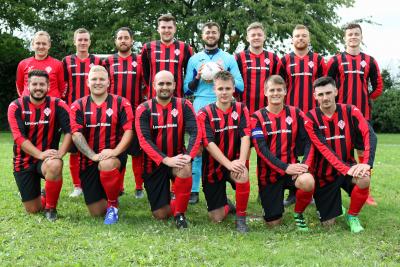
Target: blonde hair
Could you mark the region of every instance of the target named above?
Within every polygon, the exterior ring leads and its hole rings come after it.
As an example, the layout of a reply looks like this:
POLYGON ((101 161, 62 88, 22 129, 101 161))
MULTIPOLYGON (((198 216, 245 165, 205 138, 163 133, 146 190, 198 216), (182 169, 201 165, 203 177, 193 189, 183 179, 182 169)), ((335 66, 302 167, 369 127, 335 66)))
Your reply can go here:
POLYGON ((247 28, 246 31, 248 33, 250 30, 255 29, 260 29, 264 32, 265 32, 263 24, 259 22, 255 22, 251 23, 247 28))
POLYGON ((31 41, 32 46, 33 44, 35 39, 40 36, 46 36, 48 40, 49 43, 51 43, 51 38, 48 32, 44 31, 39 31, 35 33, 31 41))
POLYGON ((83 28, 77 28, 79 29, 75 30, 73 39, 75 40, 77 35, 83 33, 88 33, 89 35, 89 39, 90 37, 90 33, 87 29, 83 28))

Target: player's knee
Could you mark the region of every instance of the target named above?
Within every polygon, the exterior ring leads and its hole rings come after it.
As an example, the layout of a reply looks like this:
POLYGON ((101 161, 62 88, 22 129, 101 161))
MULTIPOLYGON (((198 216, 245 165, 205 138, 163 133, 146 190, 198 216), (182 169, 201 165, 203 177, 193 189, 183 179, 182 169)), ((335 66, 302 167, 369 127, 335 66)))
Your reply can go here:
POLYGON ((192 175, 192 166, 189 162, 189 164, 187 164, 183 167, 184 168, 178 169, 176 174, 177 176, 182 178, 191 177, 192 175))
POLYGON ((226 215, 224 209, 224 207, 222 207, 208 212, 208 215, 211 221, 215 223, 219 223, 223 221, 225 219, 226 215))
POLYGON ((356 183, 359 188, 362 189, 368 188, 370 185, 370 177, 364 177, 360 179, 358 179, 357 178, 356 183))
POLYGON ((45 162, 44 169, 44 174, 46 174, 46 176, 60 176, 62 172, 63 162, 61 159, 50 159, 45 162))
POLYGON ((310 173, 305 173, 303 174, 302 174, 298 177, 297 178, 295 184, 296 187, 306 192, 310 192, 314 189, 315 183, 315 181, 313 177, 310 173))
POLYGON ((24 207, 27 213, 34 214, 40 212, 43 208, 40 203, 40 201, 31 201, 23 203, 24 205, 24 207))
POLYGON ((98 165, 98 169, 101 171, 108 171, 112 170, 116 168, 119 168, 120 164, 118 159, 114 158, 110 158, 105 160, 100 161, 98 165))
POLYGON ((165 220, 169 218, 170 216, 170 212, 171 214, 170 210, 164 209, 166 208, 162 208, 157 210, 156 210, 152 212, 154 218, 158 220, 165 220))

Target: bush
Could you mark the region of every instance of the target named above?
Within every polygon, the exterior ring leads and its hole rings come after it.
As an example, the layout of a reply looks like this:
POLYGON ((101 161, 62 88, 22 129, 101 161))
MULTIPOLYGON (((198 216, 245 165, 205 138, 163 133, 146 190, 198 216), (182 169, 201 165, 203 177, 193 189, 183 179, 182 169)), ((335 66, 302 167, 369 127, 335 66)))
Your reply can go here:
POLYGON ((400 88, 393 88, 392 89, 386 90, 373 104, 372 121, 373 127, 376 132, 391 133, 400 133, 400 88))

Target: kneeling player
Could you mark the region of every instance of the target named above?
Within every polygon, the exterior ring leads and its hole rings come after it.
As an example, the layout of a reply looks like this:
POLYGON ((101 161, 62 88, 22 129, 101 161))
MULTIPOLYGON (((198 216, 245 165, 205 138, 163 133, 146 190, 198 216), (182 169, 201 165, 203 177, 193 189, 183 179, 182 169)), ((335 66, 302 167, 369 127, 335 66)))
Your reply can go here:
POLYGON ((284 196, 284 189, 294 184, 298 190, 296 192, 296 200, 294 217, 298 229, 304 231, 308 230, 303 214, 305 209, 311 201, 314 189, 314 179, 312 175, 308 173, 308 166, 306 160, 308 160, 308 153, 310 145, 304 130, 303 113, 297 108, 290 106, 284 105, 286 90, 285 81, 278 75, 272 75, 264 84, 264 92, 268 100, 268 106, 255 112, 251 117, 252 138, 257 154, 257 172, 259 187, 259 192, 264 212, 264 218, 267 224, 271 226, 277 225, 281 223, 284 210, 283 200, 284 196), (304 153, 303 163, 298 163, 297 157, 304 153))
POLYGON ((374 161, 377 139, 373 130, 358 108, 352 105, 336 104, 335 99, 338 93, 335 82, 331 77, 321 77, 314 82, 314 96, 320 105, 306 114, 305 128, 315 148, 313 166, 317 183, 316 191, 314 196, 316 205, 320 215, 321 222, 325 225, 330 225, 334 223, 336 217, 342 214, 341 187, 350 195, 350 206, 346 218, 352 232, 356 233, 364 230, 357 217, 368 197, 370 181, 371 169, 374 161), (365 150, 363 162, 358 164, 354 158, 354 148, 365 150))
POLYGON ((217 97, 217 101, 202 108, 199 112, 198 118, 202 134, 203 145, 206 149, 203 151, 202 162, 203 169, 202 174, 203 189, 207 203, 209 216, 213 222, 221 222, 227 215, 230 211, 226 193, 226 182, 229 181, 236 190, 236 229, 240 232, 248 232, 248 227, 246 224, 246 212, 250 190, 249 175, 246 165, 250 147, 250 137, 249 114, 248 110, 244 104, 234 101, 233 96, 235 89, 233 76, 227 71, 220 71, 214 78, 214 91, 217 97))
POLYGON ((93 66, 90 71, 88 77, 88 86, 90 90, 90 95, 79 99, 72 104, 71 109, 71 126, 73 134, 73 142, 80 152, 81 162, 80 170, 81 184, 86 204, 92 216, 101 216, 107 211, 104 222, 106 224, 115 224, 118 220, 118 196, 122 181, 121 170, 121 166, 124 166, 127 158, 125 151, 128 147, 131 141, 132 137, 133 116, 131 106, 128 100, 122 97, 110 94, 107 91, 109 84, 108 74, 105 68, 101 66, 93 66))
POLYGON ((153 215, 156 219, 166 219, 172 214, 174 215, 177 228, 187 228, 187 223, 184 214, 187 208, 192 184, 192 174, 191 161, 196 156, 200 143, 201 137, 197 122, 196 115, 190 102, 182 98, 173 97, 173 93, 175 89, 174 75, 168 71, 160 71, 155 75, 153 87, 156 92, 156 96, 138 106, 136 113, 135 127, 141 147, 145 153, 143 156, 144 164, 144 173, 143 171, 144 184, 150 204, 153 215), (175 179, 174 187, 175 199, 171 201, 170 194, 170 179, 175 179), (184 135, 185 131, 189 133, 189 143, 187 149, 185 149, 184 142, 184 135))
POLYGON ((14 140, 14 175, 25 208, 28 213, 36 213, 45 208, 45 216, 49 221, 53 221, 57 219, 57 213, 56 208, 62 185, 62 171, 63 163, 62 158, 68 150, 71 143, 71 139, 69 119, 69 108, 63 101, 57 98, 46 96, 49 89, 49 76, 47 72, 42 70, 33 70, 28 73, 28 87, 30 95, 22 97, 12 102, 8 109, 8 119, 14 140), (41 193, 40 180, 43 176, 45 180, 45 188, 46 196, 41 200, 41 193), (61 147, 57 150, 59 143, 59 132, 60 126, 65 135, 61 147))

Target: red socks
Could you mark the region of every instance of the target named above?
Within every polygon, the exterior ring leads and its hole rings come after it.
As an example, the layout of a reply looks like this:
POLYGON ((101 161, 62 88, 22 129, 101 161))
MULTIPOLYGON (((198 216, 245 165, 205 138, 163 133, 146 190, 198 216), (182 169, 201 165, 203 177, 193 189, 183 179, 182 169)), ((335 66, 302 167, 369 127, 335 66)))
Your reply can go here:
POLYGON ((175 199, 171 199, 170 204, 170 208, 171 214, 170 212, 169 216, 174 216, 176 208, 175 209, 176 205, 176 201, 175 199))
POLYGON ((312 191, 308 192, 302 190, 298 188, 296 191, 296 201, 295 205, 294 212, 299 213, 303 213, 312 200, 314 189, 312 191))
POLYGON ((191 176, 187 178, 185 178, 175 177, 174 189, 175 191, 175 207, 174 216, 179 213, 184 213, 186 212, 190 196, 192 184, 192 178, 191 176))
POLYGON ((135 182, 135 188, 138 190, 143 190, 143 180, 142 176, 143 172, 143 158, 142 154, 138 156, 132 156, 132 168, 134 176, 135 182))
POLYGON ((362 189, 359 188, 356 184, 352 191, 350 200, 350 204, 348 212, 348 214, 353 216, 357 216, 360 211, 365 203, 368 197, 369 193, 369 187, 362 189))
POLYGON ((107 196, 108 206, 118 207, 118 198, 121 186, 122 181, 121 176, 121 174, 117 168, 115 168, 109 171, 100 171, 100 180, 103 187, 107 196))
POLYGON ((248 181, 245 183, 235 183, 236 187, 236 215, 239 216, 246 216, 246 213, 248 202, 250 190, 250 182, 248 181))
POLYGON ((63 181, 64 180, 60 179, 56 181, 52 180, 46 180, 45 183, 45 191, 46 195, 45 200, 45 209, 54 209, 56 208, 60 193, 62 186, 63 181))
POLYGON ((227 217, 228 213, 229 215, 230 208, 228 204, 227 203, 224 207, 224 217, 227 217))
POLYGON ((81 183, 79 175, 80 170, 79 161, 79 154, 75 153, 74 154, 70 154, 69 162, 70 166, 70 171, 74 187, 81 187, 81 183))

